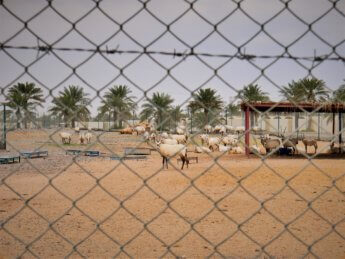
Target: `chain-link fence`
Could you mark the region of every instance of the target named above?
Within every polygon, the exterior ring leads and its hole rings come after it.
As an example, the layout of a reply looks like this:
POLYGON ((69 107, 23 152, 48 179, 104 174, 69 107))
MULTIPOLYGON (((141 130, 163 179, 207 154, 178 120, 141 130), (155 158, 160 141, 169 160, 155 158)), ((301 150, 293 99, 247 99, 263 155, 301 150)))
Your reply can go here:
POLYGON ((8 109, 8 115, 2 115, 2 142, 6 139, 6 151, 0 151, 0 166, 0 257, 136 257, 151 258, 155 257, 296 258, 342 258, 345 254, 345 167, 342 142, 345 89, 341 84, 344 77, 345 1, 226 1, 67 1, 28 1, 22 2, 1 0, 0 5, 1 100, 8 109), (172 142, 181 144, 163 144, 165 136, 172 142), (181 169, 176 157, 187 164, 181 169))

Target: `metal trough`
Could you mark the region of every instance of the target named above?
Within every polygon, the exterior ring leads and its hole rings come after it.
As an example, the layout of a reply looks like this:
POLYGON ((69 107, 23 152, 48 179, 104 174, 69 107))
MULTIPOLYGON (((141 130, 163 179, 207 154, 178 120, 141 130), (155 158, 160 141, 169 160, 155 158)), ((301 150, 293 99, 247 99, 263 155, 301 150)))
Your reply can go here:
POLYGON ((136 161, 141 160, 147 160, 147 156, 143 155, 132 155, 130 156, 123 156, 125 157, 117 156, 110 156, 110 159, 113 160, 138 160, 136 161))
POLYGON ((0 156, 0 164, 5 164, 16 163, 16 162, 20 163, 20 156, 13 156, 7 155, 9 156, 0 156))
POLYGON ((20 151, 20 156, 22 156, 22 157, 31 159, 32 158, 47 157, 48 155, 48 151, 20 151))
POLYGON ((151 149, 149 148, 138 148, 130 147, 126 147, 125 146, 124 151, 125 156, 130 155, 150 155, 151 153, 151 149))

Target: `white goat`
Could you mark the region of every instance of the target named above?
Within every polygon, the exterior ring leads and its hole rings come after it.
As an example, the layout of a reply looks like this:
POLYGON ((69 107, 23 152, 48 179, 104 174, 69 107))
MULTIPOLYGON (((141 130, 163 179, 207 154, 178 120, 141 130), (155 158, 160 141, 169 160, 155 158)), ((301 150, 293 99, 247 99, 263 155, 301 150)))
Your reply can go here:
POLYGON ((162 138, 169 138, 169 136, 167 132, 162 132, 161 135, 162 138))
POLYGON ((180 127, 177 127, 176 129, 176 133, 179 135, 181 135, 185 134, 185 130, 180 127))
POLYGON ((143 126, 136 126, 134 129, 135 133, 136 131, 138 136, 139 135, 143 134, 146 130, 147 129, 143 126))
POLYGON ((229 125, 225 125, 225 127, 228 133, 229 132, 230 133, 234 131, 234 127, 229 125))
POLYGON ((201 140, 201 144, 204 145, 202 144, 207 143, 209 136, 206 134, 203 134, 199 135, 199 136, 201 140))
POLYGON ((231 147, 230 146, 226 146, 221 144, 218 144, 218 148, 220 152, 227 152, 231 150, 231 147))
POLYGON ((61 138, 63 144, 70 144, 72 136, 70 133, 66 132, 60 132, 59 134, 61 138))
POLYGON ((223 136, 225 133, 226 135, 226 127, 222 125, 219 130, 219 133, 223 136))
POLYGON ((175 139, 162 139, 161 142, 163 144, 167 144, 174 145, 179 144, 177 140, 175 139))
POLYGON ((84 136, 86 141, 88 144, 91 142, 92 137, 92 133, 88 132, 87 133, 86 132, 84 136))
POLYGON ((243 148, 238 146, 233 148, 230 150, 230 153, 235 154, 243 154, 244 152, 243 148))
POLYGON ((250 148, 250 152, 256 154, 260 154, 261 152, 260 153, 260 148, 256 145, 252 145, 250 148))
POLYGON ((143 135, 144 141, 147 142, 150 140, 150 136, 149 132, 145 131, 143 135))
POLYGON ((152 132, 149 138, 150 140, 151 141, 155 142, 156 140, 156 133, 152 132))
POLYGON ((207 147, 201 146, 195 146, 195 153, 209 153, 213 152, 207 147))
POLYGON ((171 134, 168 136, 172 139, 176 139, 179 144, 183 144, 187 143, 188 136, 185 135, 171 134))
POLYGON ((237 126, 235 131, 239 134, 244 132, 245 131, 245 127, 243 126, 237 126))
POLYGON ((210 125, 205 125, 204 129, 206 133, 212 133, 212 126, 210 125))
POLYGON ((189 161, 187 157, 187 149, 185 145, 179 144, 172 145, 168 144, 160 144, 159 147, 159 151, 163 159, 162 163, 164 169, 164 164, 166 164, 166 168, 168 169, 168 159, 177 155, 179 155, 181 159, 182 163, 181 171, 183 169, 185 162, 188 168, 189 161))
POLYGON ((228 135, 224 137, 221 140, 221 142, 225 145, 236 146, 238 142, 238 137, 235 135, 228 135))
POLYGON ((212 150, 214 150, 214 146, 220 144, 221 141, 220 138, 216 137, 209 137, 207 141, 207 146, 212 150))

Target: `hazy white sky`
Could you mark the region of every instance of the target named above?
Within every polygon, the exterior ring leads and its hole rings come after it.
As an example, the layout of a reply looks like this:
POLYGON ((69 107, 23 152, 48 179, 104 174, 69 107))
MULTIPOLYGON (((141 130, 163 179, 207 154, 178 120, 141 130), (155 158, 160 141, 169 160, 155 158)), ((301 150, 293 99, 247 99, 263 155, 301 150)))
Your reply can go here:
MULTIPOLYGON (((143 51, 144 46, 148 51, 169 52, 189 52, 192 47, 195 53, 205 53, 230 56, 235 55, 239 49, 247 54, 263 56, 278 56, 284 54, 286 50, 290 55, 298 57, 309 57, 326 55, 333 58, 345 56, 345 1, 311 0, 293 0, 288 3, 289 9, 284 9, 285 1, 271 0, 245 0, 240 3, 240 10, 236 1, 226 0, 199 0, 194 2, 192 9, 189 1, 177 0, 154 0, 148 1, 126 0, 108 0, 99 1, 99 8, 90 11, 97 4, 93 1, 83 0, 53 0, 50 8, 46 0, 4 0, 0 7, 0 43, 9 46, 37 46, 37 37, 41 38, 40 45, 49 44, 56 48, 71 48, 94 49, 98 46, 102 49, 116 49, 126 51, 143 51), (312 31, 308 31, 308 25, 312 22, 312 31), (24 22, 28 23, 28 29, 24 29, 24 22), (14 17, 10 12, 19 17, 14 17)), ((150 97, 154 91, 169 93, 175 100, 175 104, 182 104, 190 98, 190 92, 201 87, 211 87, 216 89, 226 102, 235 95, 237 90, 250 83, 256 82, 275 100, 280 100, 279 90, 275 85, 281 86, 309 75, 308 70, 314 65, 312 75, 324 80, 329 88, 333 90, 345 82, 345 63, 340 61, 324 61, 320 63, 313 63, 307 60, 295 60, 283 58, 257 58, 250 61, 226 57, 191 56, 186 58, 155 54, 102 54, 90 52, 64 51, 55 50, 49 54, 32 50, 9 49, 0 50, 0 87, 4 89, 18 82, 32 81, 46 88, 47 100, 46 109, 51 99, 47 89, 53 89, 51 94, 56 95, 66 86, 73 84, 80 85, 89 93, 91 98, 96 96, 96 90, 102 96, 107 89, 116 84, 127 84, 139 101, 144 97, 144 90, 150 97), (24 66, 29 67, 26 74, 24 66)), ((97 97, 92 103, 93 116, 101 100, 97 97)), ((4 96, 0 95, 0 101, 4 101, 4 96)))

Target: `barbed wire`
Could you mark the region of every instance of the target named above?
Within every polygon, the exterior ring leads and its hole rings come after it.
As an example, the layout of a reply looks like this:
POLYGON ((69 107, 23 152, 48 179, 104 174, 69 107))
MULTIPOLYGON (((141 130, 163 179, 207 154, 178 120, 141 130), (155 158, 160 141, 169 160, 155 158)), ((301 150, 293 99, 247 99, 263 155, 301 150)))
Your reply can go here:
POLYGON ((63 51, 70 52, 85 52, 120 55, 123 54, 137 54, 141 55, 145 54, 150 55, 160 55, 185 58, 191 56, 203 57, 226 58, 236 58, 241 60, 264 59, 284 59, 301 60, 314 62, 331 61, 341 61, 345 62, 345 57, 337 56, 339 57, 332 57, 333 54, 317 56, 294 56, 287 53, 283 53, 282 55, 261 55, 247 54, 243 53, 239 50, 235 55, 227 54, 214 54, 210 53, 196 52, 192 49, 181 52, 174 50, 170 52, 164 51, 155 51, 145 50, 141 51, 137 50, 122 50, 118 48, 113 49, 89 48, 69 48, 46 46, 43 45, 39 46, 22 46, 0 45, 0 49, 14 49, 35 50, 41 52, 63 51))

